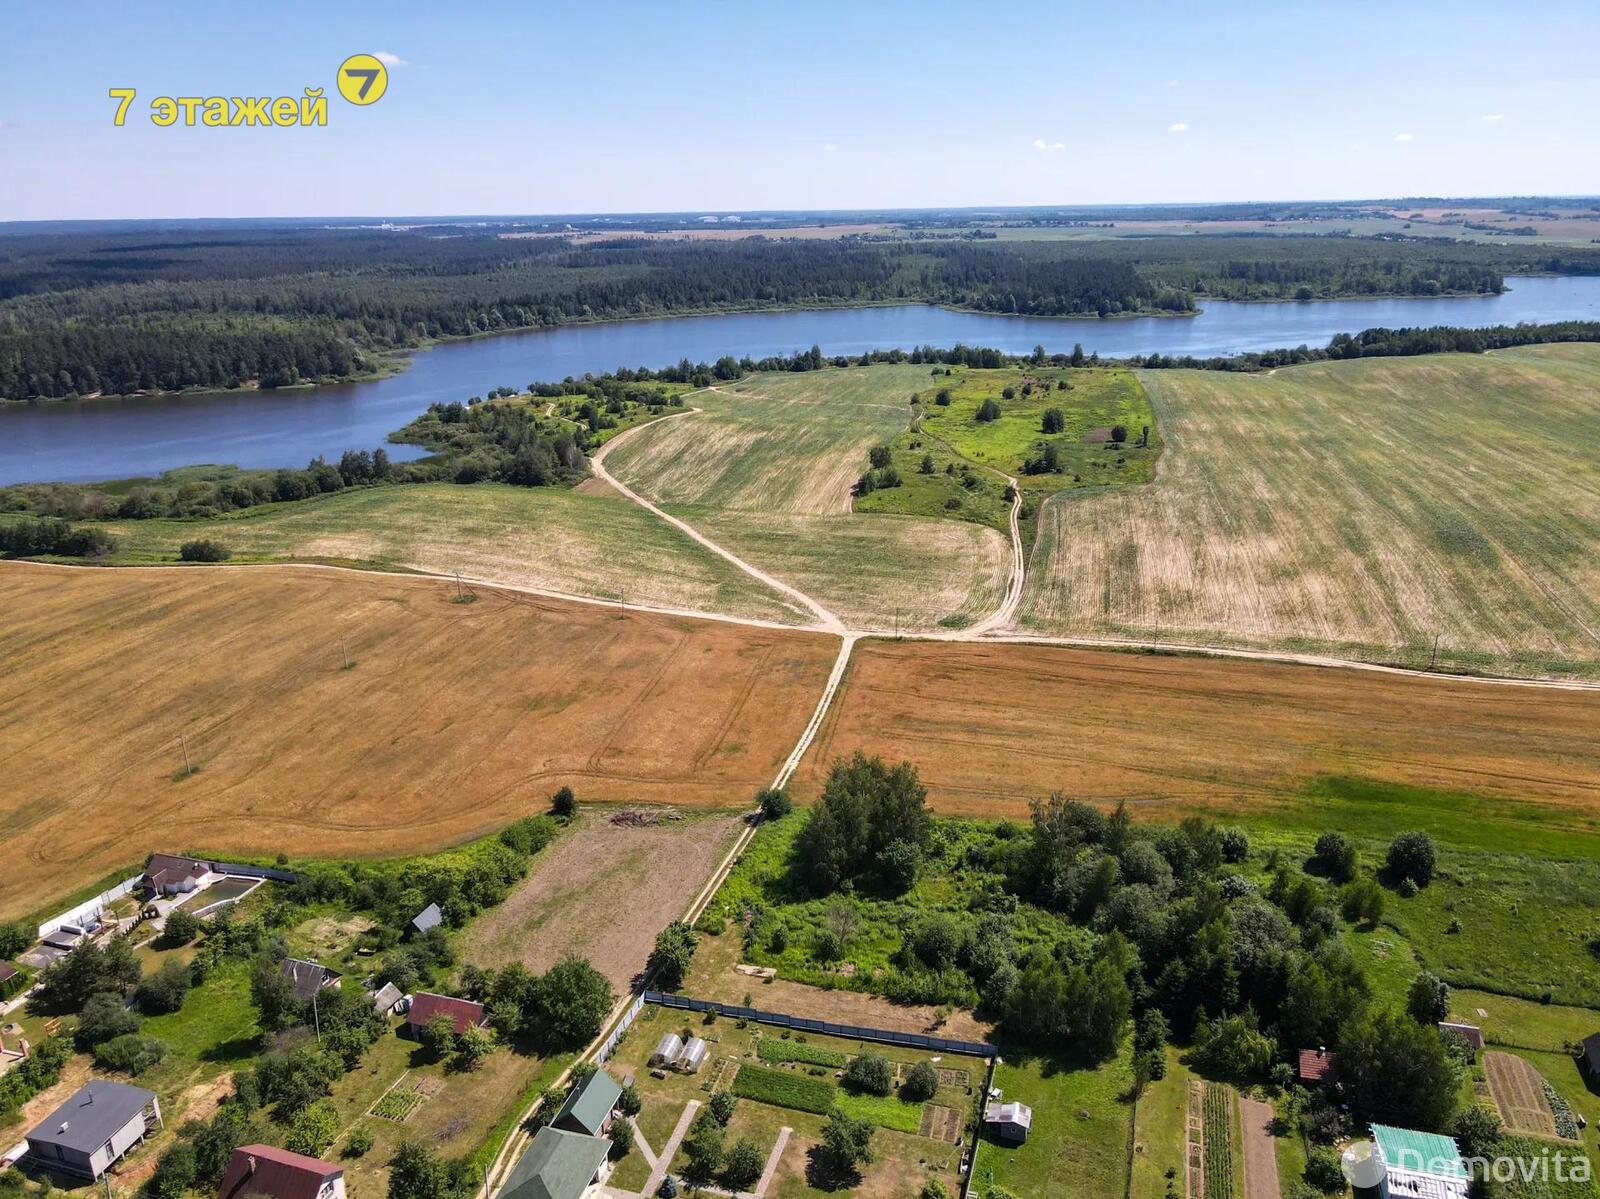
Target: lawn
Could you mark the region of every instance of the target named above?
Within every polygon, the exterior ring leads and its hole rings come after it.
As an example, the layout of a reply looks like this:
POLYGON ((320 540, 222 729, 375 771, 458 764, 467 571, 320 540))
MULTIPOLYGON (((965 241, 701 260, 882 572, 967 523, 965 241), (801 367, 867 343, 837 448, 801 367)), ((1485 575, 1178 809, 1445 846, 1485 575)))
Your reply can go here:
POLYGON ((621 497, 555 488, 527 488, 491 483, 463 485, 441 483, 352 489, 307 500, 258 506, 207 520, 148 520, 108 522, 105 527, 119 542, 112 564, 174 563, 181 543, 207 537, 230 547, 234 562, 334 561, 462 575, 486 580, 660 607, 684 608, 797 623, 807 619, 771 591, 671 526, 621 497))
POLYGON ((1007 1101, 1021 1101, 1034 1109, 1034 1124, 1024 1145, 1005 1147, 987 1138, 980 1141, 973 1175, 975 1192, 981 1195, 985 1186, 996 1185, 1020 1196, 1059 1196, 1068 1199, 1104 1199, 1125 1194, 1129 1179, 1130 1141, 1133 1136, 1131 1042, 1113 1060, 1091 1067, 1048 1063, 1022 1057, 1004 1056, 993 1081, 1007 1101))
POLYGON ((1189 1083, 1193 1075, 1182 1062, 1178 1050, 1170 1045, 1166 1050, 1167 1069, 1163 1078, 1149 1082, 1138 1097, 1135 1114, 1132 1172, 1129 1194, 1132 1199, 1165 1199, 1170 1171, 1177 1193, 1184 1194, 1189 1083))
POLYGON ((1143 371, 1166 444, 1159 479, 1150 486, 1061 495, 1042 509, 1018 626, 1055 634, 1163 639, 1299 650, 1463 671, 1600 677, 1600 347, 1558 344, 1497 352, 1311 364, 1262 373, 1143 371))

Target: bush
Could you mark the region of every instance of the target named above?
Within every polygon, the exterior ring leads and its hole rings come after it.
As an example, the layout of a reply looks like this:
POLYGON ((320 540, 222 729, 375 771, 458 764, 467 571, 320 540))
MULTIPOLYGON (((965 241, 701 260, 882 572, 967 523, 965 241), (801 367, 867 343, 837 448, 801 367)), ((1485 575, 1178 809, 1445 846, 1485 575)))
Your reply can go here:
POLYGON ((180 560, 187 562, 208 563, 216 563, 228 560, 231 556, 231 550, 226 546, 214 540, 201 538, 182 543, 179 552, 180 560))
POLYGON ((125 1007, 122 997, 113 993, 100 993, 91 996, 84 1006, 74 1033, 74 1038, 79 1049, 86 1050, 116 1038, 138 1032, 143 1021, 137 1013, 125 1007))
POLYGON ((176 947, 188 944, 201 934, 204 929, 204 923, 196 916, 184 908, 177 908, 168 914, 158 943, 164 947, 176 947))
POLYGON ((646 965, 646 975, 654 975, 657 984, 664 990, 673 991, 680 987, 694 956, 697 940, 692 927, 681 921, 674 921, 659 933, 646 965))
POLYGON ((635 1137, 633 1126, 627 1119, 614 1120, 609 1132, 611 1147, 609 1154, 612 1160, 620 1160, 634 1149, 635 1137))
POLYGON ((139 1006, 146 1014, 159 1015, 178 1011, 183 1005, 193 981, 190 968, 177 958, 168 958, 154 974, 147 977, 142 981, 136 994, 139 1006))
POLYGON ((637 1116, 642 1109, 642 1099, 636 1087, 632 1084, 623 1087, 617 1105, 622 1114, 628 1117, 637 1116))
POLYGON ((1348 837, 1339 832, 1329 831, 1320 835, 1316 841, 1312 860, 1315 867, 1336 882, 1347 883, 1356 876, 1357 858, 1355 847, 1348 837))
POLYGON ((932 1099, 936 1093, 939 1082, 937 1070, 929 1061, 918 1061, 908 1071, 900 1089, 901 1098, 910 1102, 922 1102, 932 1099))
POLYGON ((859 1092, 881 1096, 890 1095, 893 1085, 893 1072, 887 1060, 880 1055, 865 1052, 853 1059, 845 1069, 843 1079, 845 1086, 859 1092))
POLYGON ((558 817, 565 819, 569 819, 576 815, 577 805, 575 794, 570 786, 563 786, 553 794, 551 800, 553 813, 558 817))
POLYGON ((1064 429, 1064 415, 1061 409, 1057 407, 1050 407, 1043 412, 1041 423, 1041 431, 1048 435, 1061 433, 1064 429))
POLYGON ((737 1098, 729 1091, 719 1091, 712 1095, 707 1104, 707 1108, 719 1124, 725 1127, 729 1124, 735 1112, 737 1105, 737 1098))
POLYGON ((778 820, 789 814, 793 808, 793 802, 786 790, 779 788, 767 788, 758 793, 757 799, 763 820, 778 820))
POLYGON ((981 423, 989 423, 999 418, 1002 414, 1002 408, 991 398, 986 398, 976 412, 976 420, 981 423))
POLYGON ((764 1157, 758 1148, 748 1139, 741 1138, 727 1153, 722 1172, 722 1180, 727 1187, 736 1191, 746 1191, 758 1181, 764 1169, 765 1163, 764 1157))
POLYGON ((1486 1158, 1494 1155, 1502 1133, 1502 1124, 1497 1112, 1480 1104, 1472 1103, 1457 1115, 1447 1131, 1457 1140, 1462 1156, 1469 1158, 1486 1158))
POLYGON ((346 1140, 342 1150, 342 1155, 351 1158, 357 1158, 363 1156, 372 1149, 374 1142, 373 1134, 367 1126, 362 1125, 354 1129, 346 1140))
POLYGON ((1249 851, 1249 838, 1242 830, 1230 828, 1222 831, 1220 844, 1223 862, 1235 864, 1242 863, 1247 859, 1249 851))
POLYGON ((1343 1194, 1346 1188, 1346 1183, 1338 1155, 1328 1149, 1313 1150, 1309 1155, 1304 1172, 1305 1181, 1324 1194, 1343 1194))
POLYGON ((1415 1020, 1423 1024, 1436 1024, 1448 1018, 1450 989, 1439 977, 1426 970, 1416 976, 1409 988, 1407 998, 1407 1009, 1415 1020))
POLYGON ((0 554, 27 556, 100 557, 113 551, 116 545, 115 539, 101 529, 72 527, 67 521, 51 517, 0 524, 0 554))
POLYGON ((320 1157, 332 1143, 338 1131, 340 1123, 338 1111, 331 1099, 321 1099, 303 1109, 295 1119, 285 1141, 285 1148, 292 1152, 304 1154, 313 1157, 320 1157))
POLYGON ((1436 863, 1436 851, 1431 837, 1425 832, 1416 831, 1403 833, 1394 838, 1388 849, 1386 862, 1389 873, 1398 883, 1410 879, 1418 888, 1427 886, 1432 880, 1436 863))
POLYGON ((131 1074, 138 1074, 162 1061, 167 1054, 167 1046, 159 1039, 134 1033, 129 1033, 105 1042, 94 1050, 95 1063, 104 1069, 119 1070, 131 1074))

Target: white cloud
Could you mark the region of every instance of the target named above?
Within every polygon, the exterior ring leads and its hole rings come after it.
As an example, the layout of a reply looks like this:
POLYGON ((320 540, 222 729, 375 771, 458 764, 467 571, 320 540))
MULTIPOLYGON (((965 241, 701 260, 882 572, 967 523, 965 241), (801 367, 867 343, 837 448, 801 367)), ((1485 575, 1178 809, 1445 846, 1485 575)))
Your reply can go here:
POLYGON ((829 142, 823 145, 822 148, 824 152, 832 153, 837 151, 838 147, 835 143, 829 142))
POLYGON ((1504 120, 1504 115, 1499 113, 1482 115, 1481 120, 1485 122, 1500 122, 1504 120))
POLYGON ((1061 151, 1065 149, 1064 143, 1060 142, 1048 143, 1042 139, 1035 139, 1032 144, 1035 149, 1039 151, 1061 151))
POLYGON ((1394 135, 1394 141, 1398 143, 1404 143, 1414 141, 1414 134, 1407 132, 1402 132, 1394 135))
POLYGON ((374 53, 374 57, 384 64, 389 67, 396 67, 408 65, 407 61, 392 52, 383 50, 379 50, 374 53))
POLYGON ((1167 81, 1167 87, 1176 87, 1180 86, 1180 79, 1171 79, 1167 81))
POLYGON ((1168 127, 1167 132, 1173 134, 1180 134, 1188 132, 1189 128, 1187 124, 1183 122, 1177 122, 1168 127))

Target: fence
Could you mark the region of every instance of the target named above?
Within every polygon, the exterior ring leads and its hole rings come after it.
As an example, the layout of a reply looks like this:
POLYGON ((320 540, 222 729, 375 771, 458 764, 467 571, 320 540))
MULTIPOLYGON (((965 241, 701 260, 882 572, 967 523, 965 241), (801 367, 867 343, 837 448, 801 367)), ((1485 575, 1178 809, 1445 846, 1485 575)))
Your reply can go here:
POLYGON ((277 868, 238 864, 216 861, 207 863, 215 873, 245 877, 252 877, 290 883, 299 882, 302 876, 293 872, 277 868))
POLYGON ((597 1063, 604 1063, 610 1058, 618 1043, 637 1017, 645 1003, 645 995, 637 996, 619 1022, 613 1029, 599 1050, 595 1059, 597 1063))
POLYGON ((759 1009, 696 999, 669 993, 646 991, 640 997, 643 1002, 700 1012, 713 1012, 724 1016, 829 1036, 868 1041, 906 1048, 934 1050, 989 1059, 995 1055, 995 1048, 988 1044, 852 1025, 847 1025, 763 1011, 759 1009))
POLYGON ((100 912, 105 905, 132 892, 139 883, 143 875, 134 875, 115 886, 65 912, 59 914, 42 923, 38 929, 38 937, 42 940, 65 924, 78 924, 85 918, 100 912))

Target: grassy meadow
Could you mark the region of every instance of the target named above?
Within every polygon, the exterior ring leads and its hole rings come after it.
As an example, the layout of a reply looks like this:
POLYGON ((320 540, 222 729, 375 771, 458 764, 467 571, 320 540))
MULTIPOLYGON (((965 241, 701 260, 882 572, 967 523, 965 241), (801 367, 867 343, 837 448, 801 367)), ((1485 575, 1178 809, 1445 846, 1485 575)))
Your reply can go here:
POLYGON ((1313 364, 1256 375, 1179 371, 1143 372, 1168 450, 1153 486, 1061 494, 1042 508, 1018 627, 1043 633, 1216 643, 1317 652, 1466 671, 1600 677, 1600 347, 1557 344, 1491 353, 1313 364))
POLYGON ((211 537, 232 549, 234 562, 313 561, 360 562, 384 567, 460 573, 475 578, 647 605, 718 612, 801 624, 804 619, 778 595, 649 513, 621 497, 489 483, 468 486, 440 483, 347 490, 302 501, 264 505, 205 520, 131 520, 106 523, 118 542, 113 564, 174 563, 182 542, 211 537))

